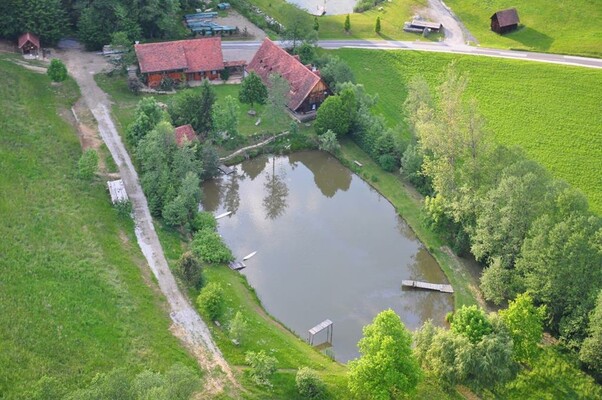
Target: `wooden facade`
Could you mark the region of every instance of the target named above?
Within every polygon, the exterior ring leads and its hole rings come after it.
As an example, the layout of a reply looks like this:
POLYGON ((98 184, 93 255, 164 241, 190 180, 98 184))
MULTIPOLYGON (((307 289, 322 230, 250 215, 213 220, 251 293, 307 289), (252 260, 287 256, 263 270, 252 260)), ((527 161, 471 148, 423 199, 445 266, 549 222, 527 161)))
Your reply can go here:
POLYGON ((329 89, 322 79, 314 87, 298 108, 293 111, 297 112, 306 113, 313 111, 316 111, 326 98, 331 93, 329 89))

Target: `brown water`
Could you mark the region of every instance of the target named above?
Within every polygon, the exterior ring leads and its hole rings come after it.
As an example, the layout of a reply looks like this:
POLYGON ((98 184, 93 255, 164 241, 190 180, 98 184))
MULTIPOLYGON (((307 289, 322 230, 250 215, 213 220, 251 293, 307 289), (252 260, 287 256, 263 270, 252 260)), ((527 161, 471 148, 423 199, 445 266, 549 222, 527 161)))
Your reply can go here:
MULTIPOLYGON (((415 329, 430 317, 437 324, 443 324, 445 314, 453 309, 453 297, 449 294, 401 289, 401 279, 416 279, 439 283, 448 283, 438 265, 386 199, 328 154, 321 152, 303 152, 285 156, 256 158, 237 165, 235 174, 204 183, 203 208, 218 215, 231 210, 231 215, 219 220, 219 232, 239 260, 255 250, 257 254, 245 262, 248 267, 242 271, 254 288, 267 311, 305 339, 309 329, 328 318, 334 322, 333 350, 338 361, 345 362, 358 356, 356 344, 362 335, 362 327, 370 322, 382 310, 390 308, 396 311, 408 328, 415 329)), ((314 344, 327 339, 323 332, 316 336, 314 344)))

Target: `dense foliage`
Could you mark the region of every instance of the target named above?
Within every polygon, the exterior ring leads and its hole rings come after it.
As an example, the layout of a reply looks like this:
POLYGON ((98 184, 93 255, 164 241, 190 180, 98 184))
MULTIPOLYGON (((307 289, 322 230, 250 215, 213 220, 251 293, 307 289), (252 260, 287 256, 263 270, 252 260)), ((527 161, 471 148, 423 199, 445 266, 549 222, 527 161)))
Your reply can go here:
POLYGON ((224 292, 222 286, 218 283, 214 282, 210 282, 202 289, 197 299, 197 304, 202 311, 213 321, 218 319, 222 314, 224 310, 225 304, 224 292))
POLYGON ((315 371, 307 367, 303 367, 298 370, 295 379, 297 389, 302 398, 309 399, 319 399, 323 397, 327 391, 324 383, 315 371))
POLYGON ((68 71, 64 63, 60 59, 52 58, 50 65, 47 70, 48 75, 53 82, 62 82, 66 80, 68 75, 68 71))
POLYGON ((235 260, 231 251, 225 244, 221 236, 214 230, 205 228, 195 233, 192 243, 192 250, 195 255, 196 256, 203 261, 209 263, 225 263, 235 260))
POLYGON ((277 364, 277 359, 266 354, 263 349, 258 352, 250 351, 246 353, 245 360, 250 367, 249 373, 254 382, 259 385, 271 386, 270 377, 276 372, 277 364))
POLYGON ((252 108, 254 104, 265 104, 268 96, 267 87, 263 83, 260 77, 253 71, 243 80, 239 94, 239 99, 241 103, 250 104, 252 108))

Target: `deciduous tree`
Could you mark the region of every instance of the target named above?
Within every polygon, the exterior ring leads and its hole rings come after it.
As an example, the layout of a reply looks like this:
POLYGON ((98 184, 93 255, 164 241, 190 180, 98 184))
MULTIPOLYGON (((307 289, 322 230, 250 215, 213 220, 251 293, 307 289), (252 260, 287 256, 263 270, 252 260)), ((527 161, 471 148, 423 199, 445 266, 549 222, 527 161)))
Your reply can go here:
POLYGON ((508 308, 499 312, 499 316, 508 329, 513 342, 513 349, 515 357, 518 361, 528 362, 534 358, 538 351, 538 345, 541 341, 543 334, 543 323, 545 316, 545 307, 535 307, 533 300, 529 294, 519 294, 515 300, 510 302, 508 308))
POLYGON ((350 116, 340 96, 330 96, 325 100, 317 111, 316 120, 314 124, 316 131, 319 135, 326 133, 328 130, 332 130, 338 137, 342 137, 348 133, 351 125, 350 116))
POLYGON ((225 303, 224 294, 221 284, 214 282, 210 282, 202 289, 197 299, 197 304, 206 314, 212 320, 216 320, 222 315, 225 303))
POLYGON ((235 139, 239 136, 238 129, 240 108, 237 100, 231 96, 227 96, 221 101, 216 103, 213 109, 213 116, 215 136, 215 141, 220 142, 222 137, 221 134, 225 133, 229 139, 235 139))
POLYGON ((261 79, 255 72, 251 72, 247 77, 245 77, 241 85, 241 88, 239 94, 239 99, 241 103, 250 104, 251 109, 255 103, 260 104, 265 104, 268 94, 267 87, 263 83, 261 79))

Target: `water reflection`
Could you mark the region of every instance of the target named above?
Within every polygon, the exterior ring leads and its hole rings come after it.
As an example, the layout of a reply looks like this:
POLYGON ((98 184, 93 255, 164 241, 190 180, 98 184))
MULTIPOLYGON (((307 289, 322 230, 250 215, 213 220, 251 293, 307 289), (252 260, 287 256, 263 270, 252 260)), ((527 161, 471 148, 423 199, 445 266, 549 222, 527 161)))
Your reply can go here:
POLYGON ((335 159, 331 157, 325 160, 319 152, 313 153, 294 153, 289 156, 289 162, 293 165, 300 162, 308 168, 313 174, 315 183, 324 196, 331 198, 335 195, 338 190, 347 191, 350 186, 352 178, 352 174, 350 170, 346 168, 335 159))
POLYGON ((263 205, 268 219, 273 220, 283 215, 287 207, 287 198, 289 191, 285 180, 286 174, 284 170, 280 170, 278 174, 276 173, 275 160, 275 155, 272 159, 272 165, 271 172, 266 173, 266 179, 264 186, 266 195, 263 200, 263 205))
POLYGON ((263 171, 268 161, 268 158, 264 156, 261 156, 256 158, 246 161, 240 165, 243 172, 253 180, 263 171))
POLYGON ((239 175, 238 170, 234 170, 236 171, 225 178, 225 182, 221 186, 221 196, 223 199, 223 204, 226 211, 232 212, 232 215, 236 213, 240 205, 240 201, 239 188, 240 188, 239 181, 244 179, 244 175, 239 175))

